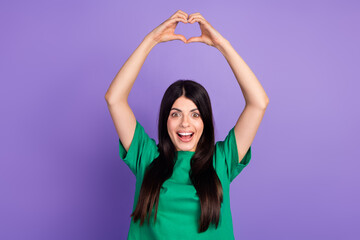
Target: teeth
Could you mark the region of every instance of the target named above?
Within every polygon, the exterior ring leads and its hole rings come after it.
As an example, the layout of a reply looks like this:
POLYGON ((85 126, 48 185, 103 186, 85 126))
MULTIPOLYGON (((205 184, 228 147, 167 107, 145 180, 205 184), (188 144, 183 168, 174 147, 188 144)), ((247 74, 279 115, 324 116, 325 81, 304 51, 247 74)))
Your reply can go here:
POLYGON ((184 136, 193 134, 191 133, 178 133, 178 134, 184 136))

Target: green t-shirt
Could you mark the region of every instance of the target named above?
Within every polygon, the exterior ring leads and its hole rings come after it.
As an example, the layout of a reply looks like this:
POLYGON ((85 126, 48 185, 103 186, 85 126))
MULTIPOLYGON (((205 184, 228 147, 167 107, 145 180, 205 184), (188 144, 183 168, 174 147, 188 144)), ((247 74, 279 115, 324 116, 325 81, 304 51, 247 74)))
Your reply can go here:
MULTIPOLYGON (((160 240, 191 239, 201 239, 212 240, 210 239, 223 240, 234 239, 232 219, 230 207, 230 198, 229 193, 230 183, 242 170, 249 162, 251 158, 251 145, 240 163, 238 161, 238 154, 234 130, 232 127, 224 141, 218 141, 215 146, 213 165, 216 172, 221 182, 223 190, 223 202, 221 205, 220 220, 217 230, 214 224, 210 224, 209 228, 204 232, 198 234, 198 222, 200 214, 200 202, 196 190, 189 179, 190 161, 194 153, 189 151, 179 151, 174 168, 172 176, 163 183, 160 192, 156 223, 154 225, 154 210, 152 213, 149 225, 146 220, 141 227, 139 219, 136 223, 131 218, 130 228, 128 234, 128 239, 135 240, 139 239, 143 240, 152 239, 160 240)), ((120 156, 136 177, 136 186, 133 206, 133 210, 135 209, 138 199, 142 182, 146 168, 159 154, 156 142, 148 136, 143 127, 137 121, 134 136, 127 153, 119 140, 119 150, 120 156)))

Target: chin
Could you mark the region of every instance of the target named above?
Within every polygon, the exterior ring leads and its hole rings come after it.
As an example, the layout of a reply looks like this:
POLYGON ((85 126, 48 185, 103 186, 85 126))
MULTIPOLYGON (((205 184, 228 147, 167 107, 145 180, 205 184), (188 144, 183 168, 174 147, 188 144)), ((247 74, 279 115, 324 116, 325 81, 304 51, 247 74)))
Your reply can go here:
POLYGON ((183 148, 178 148, 178 151, 195 151, 194 147, 181 147, 183 148))

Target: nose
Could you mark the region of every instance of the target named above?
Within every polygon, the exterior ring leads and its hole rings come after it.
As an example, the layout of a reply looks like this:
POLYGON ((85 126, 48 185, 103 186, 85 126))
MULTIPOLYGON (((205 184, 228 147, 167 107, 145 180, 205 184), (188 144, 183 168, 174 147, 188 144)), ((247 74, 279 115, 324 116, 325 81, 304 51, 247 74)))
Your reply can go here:
POLYGON ((185 115, 182 119, 181 124, 182 127, 188 127, 189 125, 188 116, 185 115))

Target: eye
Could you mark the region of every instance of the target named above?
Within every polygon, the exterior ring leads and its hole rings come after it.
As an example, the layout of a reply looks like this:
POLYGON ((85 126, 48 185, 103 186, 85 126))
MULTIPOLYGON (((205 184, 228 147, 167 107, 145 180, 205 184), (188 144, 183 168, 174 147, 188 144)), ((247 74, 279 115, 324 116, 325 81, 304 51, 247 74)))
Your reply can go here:
POLYGON ((200 117, 200 114, 199 113, 195 113, 195 112, 191 115, 196 118, 200 117))
POLYGON ((174 117, 178 117, 180 114, 178 112, 174 112, 170 114, 172 115, 170 116, 174 117))

